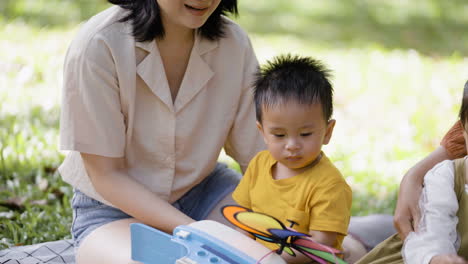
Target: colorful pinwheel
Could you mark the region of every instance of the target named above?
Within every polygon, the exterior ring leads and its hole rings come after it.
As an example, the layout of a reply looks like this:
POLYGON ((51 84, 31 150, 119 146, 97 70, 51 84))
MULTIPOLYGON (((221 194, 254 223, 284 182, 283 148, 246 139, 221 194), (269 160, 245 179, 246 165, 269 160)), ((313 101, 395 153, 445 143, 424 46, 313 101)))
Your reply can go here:
POLYGON ((262 213, 254 212, 249 209, 239 206, 235 206, 229 205, 222 208, 222 213, 225 218, 234 225, 243 230, 251 234, 257 238, 268 242, 277 244, 279 248, 276 253, 281 254, 283 250, 292 256, 296 256, 292 249, 295 249, 315 261, 321 264, 325 264, 328 262, 334 263, 345 264, 347 263, 335 255, 343 253, 336 249, 321 244, 312 240, 308 234, 302 233, 286 228, 285 225, 275 218, 271 216, 262 213))

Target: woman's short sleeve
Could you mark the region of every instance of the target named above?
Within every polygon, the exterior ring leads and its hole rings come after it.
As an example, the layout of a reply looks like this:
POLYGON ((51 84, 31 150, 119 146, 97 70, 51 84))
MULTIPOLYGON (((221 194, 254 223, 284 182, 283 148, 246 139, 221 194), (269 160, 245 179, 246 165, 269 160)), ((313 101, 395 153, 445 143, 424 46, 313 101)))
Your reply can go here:
POLYGON ((103 37, 96 36, 84 43, 75 40, 70 47, 65 60, 60 132, 60 149, 69 150, 110 157, 120 157, 124 156, 125 140, 125 124, 120 103, 119 84, 115 65, 111 51, 103 37))
POLYGON ((460 121, 457 121, 446 134, 442 140, 440 144, 442 146, 445 148, 450 159, 455 159, 464 157, 467 154, 466 149, 465 140, 463 136, 463 128, 460 121))
POLYGON ((227 154, 235 159, 239 164, 244 173, 251 159, 260 151, 265 149, 264 141, 262 139, 261 135, 258 131, 256 126, 255 109, 253 98, 253 83, 255 74, 258 69, 258 63, 249 39, 247 37, 244 57, 242 89, 242 93, 236 116, 224 147, 227 154))

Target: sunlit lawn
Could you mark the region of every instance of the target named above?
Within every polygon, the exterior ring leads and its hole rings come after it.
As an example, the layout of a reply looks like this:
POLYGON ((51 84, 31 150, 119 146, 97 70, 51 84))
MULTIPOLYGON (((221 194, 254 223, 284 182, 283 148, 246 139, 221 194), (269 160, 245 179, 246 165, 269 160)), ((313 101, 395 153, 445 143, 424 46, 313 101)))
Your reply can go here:
MULTIPOLYGON (((259 60, 263 62, 281 53, 291 53, 312 56, 323 61, 333 70, 335 93, 335 118, 337 122, 332 140, 325 150, 347 178, 354 191, 353 214, 393 213, 398 183, 408 168, 438 145, 444 133, 456 119, 463 84, 468 78, 468 40, 466 34, 461 34, 468 24, 467 18, 458 16, 468 9, 461 1, 453 1, 460 6, 456 8, 443 1, 414 1, 412 5, 404 1, 382 1, 382 7, 367 1, 331 1, 321 4, 305 0, 290 2, 276 0, 266 1, 241 1, 239 22, 249 32, 259 60), (448 11, 437 13, 437 3, 448 11)), ((20 17, 0 20, 0 248, 18 244, 27 244, 59 239, 67 237, 71 219, 69 204, 71 189, 61 181, 55 170, 64 156, 57 151, 61 72, 66 48, 77 29, 76 24, 41 28, 34 19, 24 23, 20 17)), ((72 18, 79 20, 80 16, 75 14, 72 18)))

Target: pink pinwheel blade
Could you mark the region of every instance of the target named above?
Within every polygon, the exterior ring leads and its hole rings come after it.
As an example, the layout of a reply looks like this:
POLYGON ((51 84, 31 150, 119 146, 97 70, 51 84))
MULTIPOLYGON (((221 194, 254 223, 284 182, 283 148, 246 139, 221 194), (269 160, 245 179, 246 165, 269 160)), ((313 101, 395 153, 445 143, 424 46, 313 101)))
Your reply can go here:
POLYGON ((337 254, 342 253, 342 252, 334 248, 326 246, 309 239, 305 238, 299 238, 294 241, 293 244, 304 247, 318 250, 337 254))
POLYGON ((299 250, 302 253, 308 256, 307 254, 311 254, 315 256, 325 260, 332 263, 339 264, 347 264, 345 261, 335 255, 335 254, 323 251, 307 248, 299 246, 295 246, 295 249, 299 250))

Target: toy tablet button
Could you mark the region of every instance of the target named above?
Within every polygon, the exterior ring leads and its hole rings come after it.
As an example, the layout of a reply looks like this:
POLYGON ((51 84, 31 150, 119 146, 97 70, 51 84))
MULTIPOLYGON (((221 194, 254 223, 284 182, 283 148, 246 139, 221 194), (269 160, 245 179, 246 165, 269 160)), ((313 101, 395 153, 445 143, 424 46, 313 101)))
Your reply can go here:
POLYGON ((204 251, 198 251, 197 254, 198 256, 203 257, 207 255, 208 254, 204 251))
POLYGON ((180 238, 183 239, 187 239, 187 238, 190 234, 191 233, 183 230, 179 230, 175 235, 180 238))
POLYGON ((211 257, 213 258, 210 258, 209 262, 210 260, 210 263, 218 263, 219 261, 219 259, 215 257, 211 257))

